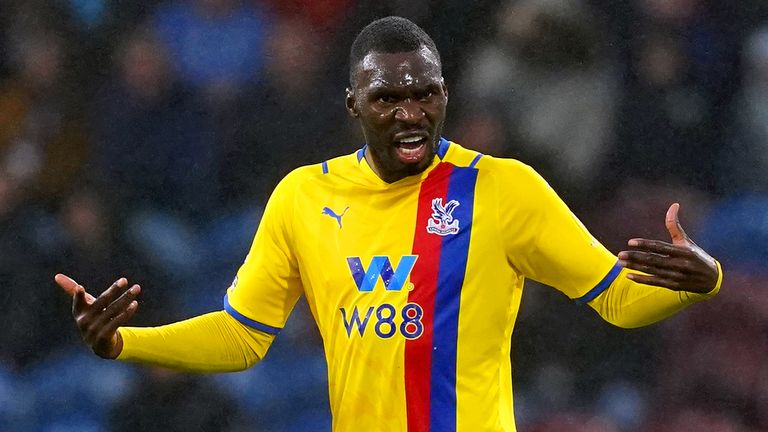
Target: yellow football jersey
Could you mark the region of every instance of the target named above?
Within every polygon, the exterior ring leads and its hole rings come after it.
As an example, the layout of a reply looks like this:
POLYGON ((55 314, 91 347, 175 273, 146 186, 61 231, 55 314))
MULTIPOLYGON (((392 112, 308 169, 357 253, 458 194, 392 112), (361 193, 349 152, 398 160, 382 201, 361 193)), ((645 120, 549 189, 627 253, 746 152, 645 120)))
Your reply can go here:
POLYGON ((524 278, 528 277, 558 288, 569 297, 586 303, 608 287, 620 271, 615 257, 594 239, 543 179, 529 167, 517 161, 484 156, 442 139, 434 163, 422 173, 388 184, 378 178, 363 156, 366 149, 316 165, 297 169, 281 182, 269 201, 251 249, 225 299, 225 310, 242 323, 274 335, 283 327, 299 296, 305 294, 321 334, 328 363, 330 399, 334 431, 514 431, 510 353, 511 337, 520 302, 524 278))

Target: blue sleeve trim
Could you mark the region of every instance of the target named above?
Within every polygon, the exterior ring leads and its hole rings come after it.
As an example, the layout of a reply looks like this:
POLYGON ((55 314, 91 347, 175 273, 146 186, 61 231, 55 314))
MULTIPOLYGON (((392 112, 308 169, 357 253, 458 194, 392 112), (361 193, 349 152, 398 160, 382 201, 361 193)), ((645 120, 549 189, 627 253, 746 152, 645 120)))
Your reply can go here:
POLYGON ((450 145, 450 142, 444 138, 441 137, 439 142, 438 144, 437 153, 438 157, 442 160, 446 154, 450 145))
POLYGON ((322 162, 322 170, 323 174, 328 174, 329 170, 328 166, 328 162, 327 161, 323 161, 325 162, 322 162))
POLYGON ((273 335, 277 335, 282 329, 264 324, 246 317, 233 308, 230 304, 228 300, 228 295, 225 295, 224 300, 224 310, 241 323, 257 330, 273 335))
POLYGON ((603 279, 593 288, 583 296, 574 300, 576 303, 581 305, 585 304, 594 299, 607 289, 613 282, 617 277, 623 268, 617 262, 613 267, 603 279))
POLYGON ((365 155, 367 145, 366 143, 357 153, 357 158, 358 162, 361 162, 365 155))
POLYGON ((470 164, 469 167, 470 168, 475 168, 475 166, 480 159, 485 155, 481 153, 478 153, 477 155, 470 164))

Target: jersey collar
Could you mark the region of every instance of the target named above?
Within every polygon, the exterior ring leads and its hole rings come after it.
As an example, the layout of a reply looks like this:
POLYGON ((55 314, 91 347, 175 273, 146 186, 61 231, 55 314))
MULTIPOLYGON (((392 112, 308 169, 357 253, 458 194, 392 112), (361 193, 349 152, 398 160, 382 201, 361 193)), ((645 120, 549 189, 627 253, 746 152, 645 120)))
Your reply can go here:
POLYGON ((391 186, 408 185, 421 182, 445 157, 452 143, 443 137, 441 137, 436 151, 436 156, 428 168, 418 175, 409 176, 392 183, 387 183, 377 176, 364 157, 367 146, 366 144, 356 152, 356 156, 358 164, 367 179, 378 185, 391 186))

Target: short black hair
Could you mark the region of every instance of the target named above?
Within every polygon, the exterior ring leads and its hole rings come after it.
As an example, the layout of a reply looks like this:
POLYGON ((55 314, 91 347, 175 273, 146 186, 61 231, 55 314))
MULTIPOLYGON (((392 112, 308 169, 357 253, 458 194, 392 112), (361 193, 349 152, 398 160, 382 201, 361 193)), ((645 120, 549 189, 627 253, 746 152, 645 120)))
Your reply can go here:
POLYGON ((440 67, 441 63, 440 55, 432 38, 421 28, 413 22, 405 18, 394 16, 389 16, 374 21, 363 28, 352 43, 349 60, 350 84, 354 84, 353 76, 355 68, 369 52, 384 53, 396 53, 416 51, 424 46, 434 54, 440 67))

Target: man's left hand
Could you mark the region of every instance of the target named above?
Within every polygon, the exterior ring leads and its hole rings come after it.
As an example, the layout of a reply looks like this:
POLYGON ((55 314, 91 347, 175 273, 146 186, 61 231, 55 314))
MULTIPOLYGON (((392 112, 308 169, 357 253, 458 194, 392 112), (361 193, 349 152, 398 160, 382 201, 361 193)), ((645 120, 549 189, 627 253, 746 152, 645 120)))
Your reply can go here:
POLYGON ((679 204, 674 202, 666 213, 665 224, 671 236, 672 244, 662 241, 637 238, 629 240, 628 245, 630 250, 618 252, 619 264, 624 267, 645 273, 646 275, 631 273, 626 276, 630 279, 639 283, 667 288, 672 290, 705 293, 712 291, 716 286, 719 277, 717 265, 715 259, 691 240, 681 226, 678 218, 679 204))

